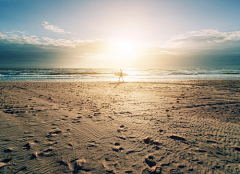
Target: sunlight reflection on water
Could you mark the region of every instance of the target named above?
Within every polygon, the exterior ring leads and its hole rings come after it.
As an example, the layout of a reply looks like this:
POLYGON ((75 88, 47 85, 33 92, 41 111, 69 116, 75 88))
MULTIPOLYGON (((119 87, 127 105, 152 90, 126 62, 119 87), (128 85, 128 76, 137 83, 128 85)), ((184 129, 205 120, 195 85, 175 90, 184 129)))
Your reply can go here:
MULTIPOLYGON (((119 69, 0 69, 0 81, 118 81, 119 76, 115 75, 116 72, 119 72, 119 69)), ((235 79, 240 79, 240 69, 182 69, 160 70, 154 69, 150 70, 130 69, 123 69, 123 73, 129 74, 128 76, 124 76, 124 82, 149 82, 171 80, 212 80, 235 79)))

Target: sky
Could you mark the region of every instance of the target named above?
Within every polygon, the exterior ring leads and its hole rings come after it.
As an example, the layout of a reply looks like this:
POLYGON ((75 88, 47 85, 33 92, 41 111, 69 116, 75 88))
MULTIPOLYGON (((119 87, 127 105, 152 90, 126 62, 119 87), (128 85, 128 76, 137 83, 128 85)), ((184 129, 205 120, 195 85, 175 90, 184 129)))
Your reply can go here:
POLYGON ((240 68, 240 1, 236 0, 227 1, 223 0, 146 0, 51 0, 45 1, 39 0, 0 0, 0 68, 177 68, 240 68))

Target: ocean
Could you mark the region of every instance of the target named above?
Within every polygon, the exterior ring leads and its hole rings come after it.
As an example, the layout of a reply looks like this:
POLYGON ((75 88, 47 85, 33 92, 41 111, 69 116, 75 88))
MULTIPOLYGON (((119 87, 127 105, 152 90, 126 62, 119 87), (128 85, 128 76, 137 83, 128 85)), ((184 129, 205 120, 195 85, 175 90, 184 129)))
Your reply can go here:
MULTIPOLYGON (((110 82, 118 81, 119 77, 114 74, 120 70, 118 69, 85 69, 81 68, 77 69, 72 69, 54 68, 52 69, 0 69, 0 81, 66 81, 70 82, 93 81, 112 81, 110 82)), ((217 80, 236 79, 240 79, 240 69, 224 69, 170 69, 169 70, 163 69, 122 69, 124 74, 125 72, 129 75, 124 77, 124 81, 129 82, 153 82, 171 80, 217 80)))

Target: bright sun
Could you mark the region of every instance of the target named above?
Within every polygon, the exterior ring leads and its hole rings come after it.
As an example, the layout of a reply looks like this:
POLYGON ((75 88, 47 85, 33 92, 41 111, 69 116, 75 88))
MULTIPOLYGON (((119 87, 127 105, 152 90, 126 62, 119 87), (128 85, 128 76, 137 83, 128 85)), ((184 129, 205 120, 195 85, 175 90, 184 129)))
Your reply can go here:
POLYGON ((125 58, 129 58, 135 54, 136 52, 136 47, 132 42, 128 41, 117 41, 119 42, 115 42, 113 45, 113 51, 116 57, 125 58))
POLYGON ((124 53, 131 52, 133 48, 133 44, 130 42, 124 42, 122 41, 118 43, 117 47, 117 51, 121 53, 124 53))
POLYGON ((136 62, 140 55, 141 51, 139 43, 135 42, 131 40, 112 40, 111 45, 108 56, 110 60, 114 62, 114 64, 120 67, 134 66, 136 62))

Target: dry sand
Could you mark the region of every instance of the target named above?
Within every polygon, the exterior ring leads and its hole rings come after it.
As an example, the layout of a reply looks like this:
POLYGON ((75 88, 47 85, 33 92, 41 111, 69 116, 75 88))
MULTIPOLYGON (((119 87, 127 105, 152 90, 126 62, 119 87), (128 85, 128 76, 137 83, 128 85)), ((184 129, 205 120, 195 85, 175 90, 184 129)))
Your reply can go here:
POLYGON ((232 81, 184 81, 149 83, 124 83, 94 82, 0 82, 0 173, 85 173, 223 173, 240 173, 240 81, 236 80, 232 81))

